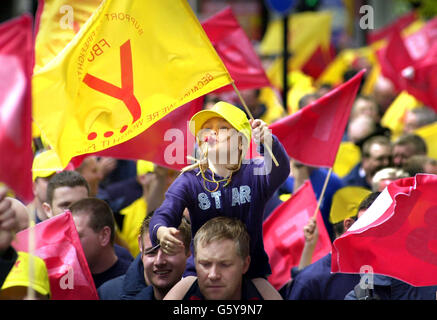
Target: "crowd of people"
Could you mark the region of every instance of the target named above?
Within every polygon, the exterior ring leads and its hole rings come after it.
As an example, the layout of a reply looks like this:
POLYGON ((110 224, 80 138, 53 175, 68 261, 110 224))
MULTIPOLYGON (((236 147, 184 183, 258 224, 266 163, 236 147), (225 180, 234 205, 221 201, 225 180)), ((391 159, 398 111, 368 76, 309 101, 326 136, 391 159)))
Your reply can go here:
MULTIPOLYGON (((15 198, 6 187, 0 188, 0 299, 28 299, 28 286, 35 290, 37 299, 50 299, 50 285, 43 259, 35 257, 37 271, 32 283, 15 279, 24 273, 28 254, 14 249, 11 243, 15 233, 62 214, 67 210, 71 212, 92 278, 100 300, 287 300, 436 299, 437 286, 415 287, 389 276, 375 275, 375 287, 369 291, 360 288, 360 274, 331 273, 331 253, 311 264, 312 254, 317 243, 319 227, 314 219, 309 219, 303 231, 305 245, 297 265, 290 270, 291 280, 277 290, 267 281, 272 269, 263 242, 263 222, 285 201, 307 181, 311 182, 316 198, 320 198, 329 169, 304 165, 288 155, 281 143, 268 129, 268 125, 288 115, 291 109, 285 108, 277 117, 272 117, 271 106, 260 98, 260 90, 241 90, 246 106, 235 97, 207 94, 203 110, 191 117, 189 129, 196 138, 197 157, 193 164, 179 172, 142 160, 127 160, 89 155, 76 167, 59 168, 58 158, 51 148, 36 150, 33 162, 33 201, 26 204, 15 198), (259 157, 243 162, 252 139, 258 144, 259 157), (266 166, 274 156, 279 165, 266 166), (259 169, 265 174, 253 174, 259 169)), ((367 209, 390 182, 420 173, 437 174, 437 160, 428 156, 429 145, 415 130, 437 121, 436 111, 425 105, 406 111, 402 118, 403 131, 397 136, 380 121, 399 94, 389 80, 380 75, 369 95, 359 91, 355 99, 344 134, 342 144, 351 144, 357 151, 359 160, 347 164, 347 172, 331 172, 319 209, 331 241, 342 235, 367 209), (351 197, 356 199, 352 211, 334 205, 337 196, 350 187, 359 187, 367 193, 358 192, 351 197)), ((314 91, 299 98, 298 109, 304 108, 334 88, 324 83, 314 86, 314 91)), ((359 70, 350 66, 343 78, 359 70)))

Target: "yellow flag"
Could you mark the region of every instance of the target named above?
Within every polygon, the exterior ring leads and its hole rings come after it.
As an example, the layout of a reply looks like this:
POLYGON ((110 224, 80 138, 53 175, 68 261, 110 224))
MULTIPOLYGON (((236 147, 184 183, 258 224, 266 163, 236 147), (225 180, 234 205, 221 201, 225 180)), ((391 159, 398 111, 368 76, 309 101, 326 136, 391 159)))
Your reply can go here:
POLYGON ((287 110, 288 114, 293 114, 299 110, 299 102, 302 97, 308 94, 316 92, 316 88, 313 84, 313 79, 309 76, 299 71, 291 71, 288 75, 288 80, 290 89, 287 94, 287 110))
POLYGON ((428 149, 427 156, 433 158, 433 159, 437 159, 437 123, 433 123, 428 125, 427 125, 420 128, 414 131, 414 133, 422 137, 425 141, 428 149))
POLYGON ((365 59, 373 66, 377 61, 377 59, 372 48, 370 47, 361 47, 363 48, 351 49, 345 49, 340 52, 336 57, 326 68, 317 80, 317 84, 321 84, 326 83, 330 84, 334 86, 338 85, 344 82, 343 75, 348 68, 352 67, 353 62, 357 59, 365 59))
POLYGON ((282 76, 283 70, 283 59, 279 57, 275 59, 267 69, 266 74, 270 81, 273 86, 279 89, 283 89, 283 80, 282 76))
POLYGON ((330 211, 329 221, 333 224, 338 223, 346 219, 357 215, 357 211, 360 204, 371 192, 371 191, 365 188, 358 186, 346 186, 337 190, 332 198, 332 203, 330 211))
POLYGON ((147 203, 144 198, 145 197, 140 197, 127 207, 123 208, 120 212, 124 217, 123 223, 123 227, 119 234, 122 239, 125 240, 129 247, 129 251, 134 257, 140 252, 138 244, 138 237, 141 225, 143 221, 146 217, 147 207, 147 203))
POLYGON ((63 165, 67 165, 73 156, 100 151, 122 143, 136 136, 176 108, 200 96, 230 83, 232 79, 211 44, 203 29, 186 2, 181 0, 137 1, 109 1, 103 2, 68 45, 52 60, 33 74, 33 90, 34 119, 49 143, 57 151, 63 165))
POLYGON ((266 110, 265 114, 260 119, 264 121, 268 124, 270 124, 286 115, 285 111, 280 100, 280 97, 277 91, 270 87, 264 87, 260 89, 259 101, 266 106, 266 110))
POLYGON ((370 71, 366 77, 366 79, 363 85, 361 92, 364 95, 372 95, 374 90, 375 85, 378 79, 381 75, 381 67, 378 61, 376 61, 373 65, 370 71))
POLYGON ((338 176, 342 178, 349 174, 352 169, 359 163, 361 159, 361 155, 359 147, 353 143, 348 141, 344 141, 340 143, 340 145, 337 154, 336 159, 334 163, 333 170, 338 176))
POLYGON ((407 110, 413 109, 417 107, 421 104, 416 98, 409 94, 405 91, 402 91, 396 98, 389 107, 381 120, 381 124, 385 127, 389 128, 392 133, 392 140, 394 140, 402 134, 404 126, 404 116, 407 110))
MULTIPOLYGON (((319 12, 304 12, 291 15, 288 23, 289 37, 289 49, 292 53, 289 67, 294 70, 300 70, 316 50, 320 47, 325 50, 329 50, 331 35, 332 14, 327 11, 321 11, 319 12)), ((260 53, 264 55, 273 55, 282 53, 283 49, 283 23, 280 18, 269 23, 266 33, 260 45, 260 53)))
POLYGON ((74 37, 99 6, 102 0, 45 0, 40 2, 38 9, 40 13, 39 18, 40 23, 35 41, 35 64, 34 71, 37 71, 55 57, 74 37))

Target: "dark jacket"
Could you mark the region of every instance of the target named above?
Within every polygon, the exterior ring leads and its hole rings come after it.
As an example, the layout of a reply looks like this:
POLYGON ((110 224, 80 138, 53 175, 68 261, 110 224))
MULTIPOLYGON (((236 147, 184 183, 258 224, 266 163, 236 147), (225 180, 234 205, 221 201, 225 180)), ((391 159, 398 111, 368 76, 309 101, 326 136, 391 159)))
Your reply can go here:
POLYGON ((291 286, 289 292, 282 293, 285 299, 290 300, 343 300, 347 293, 353 290, 354 286, 360 282, 360 274, 331 273, 331 252, 329 254, 301 270, 293 281, 291 286))
POLYGON ((437 286, 414 287, 402 281, 387 276, 375 274, 373 278, 373 285, 374 287, 371 293, 366 290, 360 290, 357 288, 351 291, 346 295, 345 300, 365 300, 372 295, 373 299, 386 300, 435 300, 436 296, 437 286), (358 292, 359 297, 356 296, 358 292))
POLYGON ((147 286, 144 277, 144 269, 140 254, 139 253, 127 270, 126 274, 113 279, 106 282, 98 288, 98 293, 101 300, 134 300, 143 297, 144 300, 151 300, 151 295, 153 298, 153 291, 152 287, 146 290, 147 286))
POLYGON ((361 162, 355 166, 343 179, 343 183, 347 186, 360 186, 368 189, 371 190, 371 186, 368 183, 365 177, 360 174, 360 171, 362 163, 361 162))

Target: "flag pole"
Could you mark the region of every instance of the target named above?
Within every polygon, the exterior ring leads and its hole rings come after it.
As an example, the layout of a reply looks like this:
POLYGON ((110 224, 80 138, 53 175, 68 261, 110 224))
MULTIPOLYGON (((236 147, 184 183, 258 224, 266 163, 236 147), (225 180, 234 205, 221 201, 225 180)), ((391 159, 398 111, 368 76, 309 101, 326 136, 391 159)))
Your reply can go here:
MULTIPOLYGON (((253 116, 246 104, 244 100, 234 82, 233 80, 231 83, 233 87, 245 109, 251 120, 254 120, 253 116)), ((276 166, 279 166, 279 164, 272 151, 269 145, 268 144, 264 144, 264 146, 267 150, 272 158, 276 166)))
POLYGON ((319 198, 318 201, 317 206, 313 215, 312 219, 316 220, 317 216, 317 213, 319 209, 325 193, 329 179, 331 175, 332 171, 332 167, 331 167, 328 172, 327 176, 326 176, 324 184, 319 198))

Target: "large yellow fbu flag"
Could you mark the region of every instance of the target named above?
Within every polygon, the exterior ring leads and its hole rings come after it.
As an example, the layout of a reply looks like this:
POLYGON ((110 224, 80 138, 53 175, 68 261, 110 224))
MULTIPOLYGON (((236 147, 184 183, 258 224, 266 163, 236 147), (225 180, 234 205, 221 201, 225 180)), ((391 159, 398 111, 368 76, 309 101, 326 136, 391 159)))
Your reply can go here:
POLYGON ((39 21, 37 35, 35 41, 35 63, 34 72, 49 62, 70 42, 98 7, 103 0, 40 0, 38 6, 37 21, 39 21))
POLYGON ((56 57, 34 73, 33 82, 33 117, 48 142, 57 151, 63 165, 67 165, 71 158, 77 155, 103 150, 131 139, 176 108, 200 96, 230 83, 232 79, 211 44, 207 36, 185 0, 133 1, 108 1, 102 3, 74 38, 56 57))

